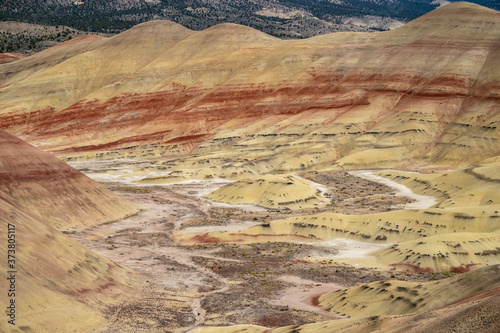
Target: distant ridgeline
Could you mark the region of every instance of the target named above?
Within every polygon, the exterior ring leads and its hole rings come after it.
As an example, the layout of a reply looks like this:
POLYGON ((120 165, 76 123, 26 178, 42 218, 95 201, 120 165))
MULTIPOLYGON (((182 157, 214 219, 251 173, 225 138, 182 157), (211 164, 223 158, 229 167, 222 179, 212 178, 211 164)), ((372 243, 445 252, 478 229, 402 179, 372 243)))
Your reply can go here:
MULTIPOLYGON (((164 19, 173 21, 194 30, 201 30, 220 23, 235 23, 249 26, 278 37, 289 38, 301 38, 338 31, 357 31, 384 30, 388 28, 381 25, 350 25, 343 20, 347 17, 375 16, 380 19, 393 19, 403 22, 407 22, 425 14, 443 4, 457 1, 435 0, 398 0, 386 1, 364 0, 335 1, 323 0, 260 0, 256 1, 236 0, 224 0, 212 2, 201 0, 140 0, 136 1, 124 0, 87 0, 83 1, 61 0, 56 1, 44 0, 36 1, 21 0, 3 2, 0 8, 0 21, 15 21, 56 26, 62 25, 85 31, 116 33, 126 30, 139 23, 156 19, 164 19)), ((494 9, 500 10, 500 3, 496 0, 471 0, 470 2, 494 9)))

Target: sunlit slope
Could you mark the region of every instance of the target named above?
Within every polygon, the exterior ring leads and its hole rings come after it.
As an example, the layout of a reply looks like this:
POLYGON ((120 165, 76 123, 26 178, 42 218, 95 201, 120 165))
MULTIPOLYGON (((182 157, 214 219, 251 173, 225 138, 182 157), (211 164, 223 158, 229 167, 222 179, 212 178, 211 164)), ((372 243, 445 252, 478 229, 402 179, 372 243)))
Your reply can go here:
MULTIPOLYGON (((53 67, 66 60, 93 49, 98 41, 102 41, 103 37, 93 35, 89 35, 76 38, 63 43, 44 51, 29 57, 25 57, 17 61, 4 66, 0 66, 2 88, 17 84, 27 78, 42 72, 53 67)), ((30 102, 31 98, 27 98, 23 101, 30 102)), ((28 107, 28 105, 19 107, 22 109, 28 107)), ((8 94, 8 89, 1 92, 8 94)))
POLYGON ((494 233, 469 233, 465 232, 444 234, 429 237, 424 240, 415 240, 402 242, 384 249, 377 251, 371 254, 381 263, 388 264, 403 270, 407 270, 415 272, 424 271, 441 271, 464 272, 476 266, 500 264, 500 234, 498 231, 494 233))
MULTIPOLYGON (((418 193, 437 196, 440 200, 434 213, 445 212, 453 214, 454 218, 463 220, 467 226, 448 234, 429 237, 422 241, 409 241, 400 243, 375 253, 380 262, 403 265, 407 264, 414 265, 419 268, 430 267, 446 270, 450 269, 465 270, 476 264, 494 264, 499 263, 500 255, 500 234, 498 230, 499 221, 500 201, 500 163, 495 159, 483 164, 461 168, 451 171, 434 174, 420 174, 396 171, 380 172, 379 174, 404 184, 418 193), (481 216, 486 217, 492 229, 486 230, 481 227, 481 216)), ((438 215, 445 221, 450 221, 442 215, 438 215)))
POLYGON ((455 331, 484 332, 492 333, 497 332, 500 321, 500 284, 499 265, 479 269, 441 281, 416 283, 399 281, 378 281, 332 292, 320 296, 319 305, 335 313, 343 314, 351 318, 274 328, 269 328, 250 325, 238 325, 226 327, 201 327, 192 331, 198 333, 213 333, 217 332, 234 333, 289 333, 358 332, 415 332, 429 331, 442 333, 455 331))
POLYGON ((138 208, 113 193, 52 155, 41 151, 0 129, 0 196, 12 204, 27 209, 31 215, 60 230, 65 230, 77 227, 90 226, 112 221, 128 216, 137 212, 138 208))
POLYGON ((21 59, 27 56, 24 55, 15 53, 0 53, 0 64, 3 64, 13 62, 21 59))
POLYGON ((345 238, 374 243, 398 243, 387 248, 373 253, 378 263, 397 266, 399 269, 415 271, 466 271, 476 265, 489 265, 500 264, 500 226, 494 209, 486 209, 476 217, 472 224, 470 219, 463 219, 464 213, 459 211, 454 212, 430 209, 422 211, 400 211, 358 216, 327 213, 277 220, 237 232, 215 232, 204 238, 197 235, 178 235, 178 240, 185 243, 199 242, 205 239, 209 242, 253 242, 273 240, 283 241, 300 240, 316 241, 345 238))
POLYGON ((119 35, 109 38, 94 36, 85 36, 68 41, 17 62, 9 66, 0 67, 2 75, 2 94, 6 102, 3 106, 3 113, 9 113, 13 118, 10 122, 14 127, 21 125, 17 120, 27 112, 36 112, 38 116, 31 120, 40 126, 49 118, 56 116, 62 110, 83 99, 94 99, 86 96, 104 87, 108 90, 107 98, 113 97, 116 91, 121 85, 121 81, 127 77, 134 77, 135 73, 179 40, 189 35, 190 30, 172 22, 160 21, 152 21, 135 27, 119 35), (18 96, 17 91, 25 91, 25 96, 18 96))
POLYGON ((440 8, 396 30, 378 33, 339 33, 295 41, 277 39, 247 27, 225 24, 194 32, 169 22, 149 22, 109 39, 74 41, 9 64, 0 65, 0 120, 1 126, 69 159, 134 158, 155 158, 163 156, 193 156, 167 165, 167 171, 177 172, 181 178, 227 175, 236 179, 246 178, 226 171, 235 163, 240 166, 239 173, 256 174, 293 171, 338 165, 348 168, 396 166, 403 162, 450 165, 465 164, 498 155, 500 74, 497 55, 500 49, 500 13, 469 3, 455 3, 440 8), (195 167, 200 158, 207 158, 209 163, 195 167))
POLYGON ((378 174, 409 187, 417 193, 438 197, 439 203, 435 206, 441 208, 477 207, 475 206, 488 207, 500 205, 500 161, 496 158, 485 161, 485 163, 458 168, 451 171, 431 174, 422 174, 392 170, 379 172, 378 174))
POLYGON ((441 308, 480 293, 498 290, 500 286, 500 266, 496 265, 476 270, 450 278, 433 282, 412 282, 392 280, 374 282, 332 292, 322 295, 319 299, 319 306, 333 312, 352 317, 363 317, 385 315, 395 315, 411 313, 418 313, 441 308))

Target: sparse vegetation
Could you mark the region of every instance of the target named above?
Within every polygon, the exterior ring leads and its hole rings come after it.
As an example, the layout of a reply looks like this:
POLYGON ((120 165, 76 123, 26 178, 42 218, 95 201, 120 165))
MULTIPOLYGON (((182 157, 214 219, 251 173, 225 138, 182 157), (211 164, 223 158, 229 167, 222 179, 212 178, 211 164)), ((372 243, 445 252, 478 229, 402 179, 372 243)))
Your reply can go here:
POLYGON ((147 188, 129 187, 118 187, 114 190, 118 191, 122 191, 138 193, 151 193, 151 190, 147 188))
MULTIPOLYGON (((78 30, 65 26, 48 26, 10 22, 0 22, 0 53, 7 53, 11 52, 30 55, 63 42, 91 33, 91 32, 78 30)), ((100 36, 111 36, 112 34, 101 33, 100 36)))

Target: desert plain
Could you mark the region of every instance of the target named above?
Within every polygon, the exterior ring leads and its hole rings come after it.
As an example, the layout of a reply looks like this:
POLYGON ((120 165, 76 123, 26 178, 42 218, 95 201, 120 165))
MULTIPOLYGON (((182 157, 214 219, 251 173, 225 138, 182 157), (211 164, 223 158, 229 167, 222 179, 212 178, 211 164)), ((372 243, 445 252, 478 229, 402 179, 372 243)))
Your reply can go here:
MULTIPOLYGON (((300 40, 281 40, 244 26, 224 24, 196 32, 167 21, 146 22, 111 38, 84 35, 28 57, 6 56, 0 67, 0 217, 12 232, 2 233, 3 241, 15 233, 15 267, 4 260, 1 271, 16 271, 16 296, 0 299, 3 308, 16 299, 15 324, 1 320, 0 330, 11 332, 275 332, 496 332, 500 324, 500 159, 500 13, 477 5, 461 2, 444 6, 395 30, 372 33, 337 33, 300 40)), ((9 289, 5 278, 0 285, 2 292, 9 289)))

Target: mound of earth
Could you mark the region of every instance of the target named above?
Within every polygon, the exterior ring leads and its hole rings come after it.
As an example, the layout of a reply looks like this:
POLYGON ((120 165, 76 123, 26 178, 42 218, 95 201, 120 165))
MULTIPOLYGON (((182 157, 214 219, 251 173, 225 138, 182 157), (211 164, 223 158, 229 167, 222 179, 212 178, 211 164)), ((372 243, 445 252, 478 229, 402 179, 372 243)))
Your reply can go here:
POLYGON ((112 221, 137 213, 138 208, 100 185, 51 154, 41 151, 0 129, 0 196, 13 205, 30 209, 29 213, 39 219, 60 230, 65 230, 77 227, 90 226, 112 221))
POLYGON ((327 294, 319 298, 339 298, 335 304, 357 317, 318 322, 314 323, 273 328, 250 325, 242 325, 223 327, 203 327, 193 330, 197 333, 212 333, 219 332, 234 333, 238 332, 259 333, 317 333, 328 332, 355 333, 381 331, 402 331, 414 333, 429 331, 442 333, 454 331, 484 332, 491 333, 497 332, 500 321, 500 298, 498 284, 498 266, 493 266, 468 273, 464 275, 437 282, 430 282, 418 284, 408 283, 402 284, 398 281, 376 282, 338 291, 338 294, 354 293, 359 288, 363 288, 372 298, 363 298, 363 303, 357 306, 347 298, 342 300, 344 296, 333 293, 327 294), (384 313, 388 312, 407 313, 404 315, 373 315, 358 317, 356 316, 373 309, 373 313, 384 313), (394 304, 399 304, 401 309, 397 308, 394 304), (434 308, 428 311, 423 308, 434 308))
MULTIPOLYGON (((434 206, 426 209, 398 210, 372 214, 353 215, 325 212, 304 216, 296 216, 280 219, 239 231, 209 233, 208 239, 224 242, 228 241, 243 242, 294 239, 308 240, 313 242, 345 238, 371 243, 392 244, 386 248, 372 254, 382 266, 391 265, 405 271, 458 272, 466 271, 475 266, 500 264, 500 209, 496 177, 497 161, 482 164, 439 173, 425 174, 392 170, 378 171, 378 174, 406 185, 421 195, 433 195, 436 199, 434 206)), ((200 241, 196 235, 180 235, 177 240, 188 243, 200 241)), ((228 194, 236 197, 234 191, 228 194)))
POLYGON ((321 194, 320 190, 313 187, 313 184, 303 179, 293 176, 264 175, 259 177, 238 181, 227 185, 207 195, 207 198, 217 201, 232 204, 251 204, 272 209, 281 209, 312 208, 324 205, 328 202, 321 194))

